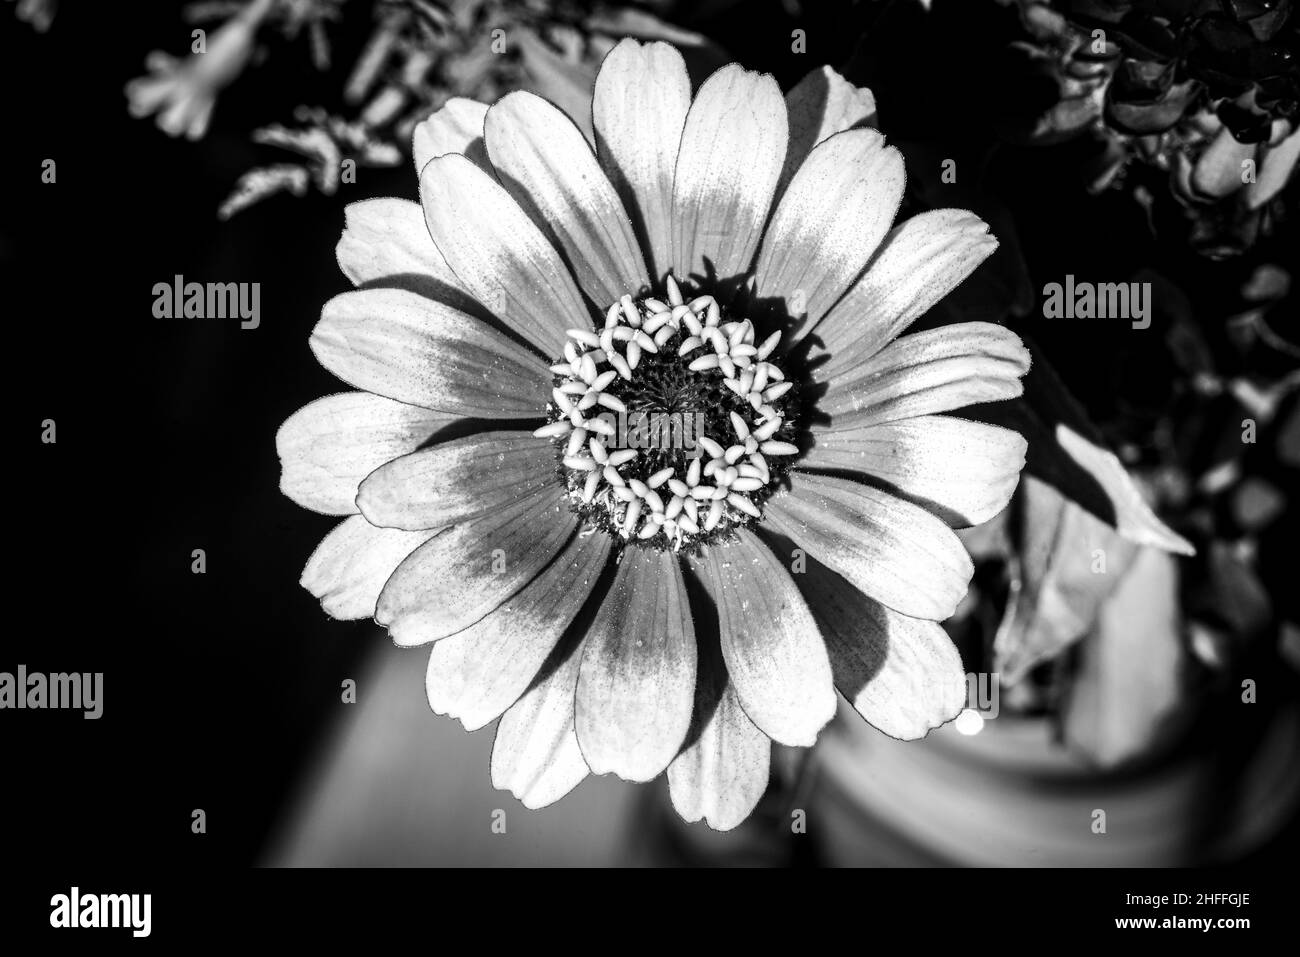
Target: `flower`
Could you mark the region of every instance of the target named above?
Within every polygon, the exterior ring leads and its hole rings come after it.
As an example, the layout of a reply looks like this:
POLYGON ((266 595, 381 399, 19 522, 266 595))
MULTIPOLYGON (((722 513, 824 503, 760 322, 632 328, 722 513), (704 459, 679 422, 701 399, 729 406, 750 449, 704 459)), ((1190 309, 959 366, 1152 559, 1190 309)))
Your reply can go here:
POLYGON ((1016 44, 1057 87, 1060 100, 1038 119, 1030 139, 1047 143, 1085 133, 1100 142, 1087 174, 1095 191, 1141 179, 1141 166, 1165 173, 1192 246, 1211 259, 1240 254, 1269 232, 1279 213, 1270 207, 1290 178, 1300 151, 1300 81, 1291 4, 1269 0, 1212 5, 1182 0, 1148 3, 1131 0, 1082 0, 1067 4, 1051 0, 998 0, 1017 7, 1029 39, 1016 44))
POLYGON ((58 4, 57 0, 19 0, 15 13, 18 20, 29 22, 36 31, 42 33, 47 32, 52 24, 57 12, 58 4))
POLYGON ((146 59, 146 68, 151 75, 134 79, 125 86, 129 112, 137 118, 156 113, 158 129, 173 137, 183 135, 192 140, 201 139, 206 133, 219 92, 238 78, 252 57, 257 33, 262 23, 272 11, 274 0, 251 0, 251 2, 213 34, 210 44, 181 61, 161 51, 152 51, 146 59))
POLYGON ((591 772, 647 782, 666 770, 673 802, 682 817, 729 829, 749 815, 768 783, 771 741, 810 747, 836 708, 836 686, 873 725, 898 738, 918 737, 958 714, 966 696, 961 660, 940 625, 965 594, 973 567, 950 525, 979 523, 1003 509, 1018 481, 1026 444, 1015 432, 943 414, 963 406, 1018 396, 1030 356, 1013 333, 982 322, 898 336, 996 248, 980 219, 962 210, 927 211, 890 230, 905 185, 902 157, 870 126, 875 101, 828 69, 813 72, 783 99, 773 78, 725 65, 692 94, 681 56, 669 45, 622 40, 606 58, 594 86, 595 154, 569 117, 533 93, 513 92, 491 106, 453 99, 414 134, 422 204, 387 198, 350 205, 337 259, 358 289, 330 300, 310 340, 319 361, 358 391, 322 398, 294 414, 278 433, 283 492, 306 508, 346 517, 311 556, 302 582, 337 618, 375 617, 403 647, 433 642, 426 682, 432 708, 476 730, 499 716, 491 778, 531 808, 557 801, 591 772))

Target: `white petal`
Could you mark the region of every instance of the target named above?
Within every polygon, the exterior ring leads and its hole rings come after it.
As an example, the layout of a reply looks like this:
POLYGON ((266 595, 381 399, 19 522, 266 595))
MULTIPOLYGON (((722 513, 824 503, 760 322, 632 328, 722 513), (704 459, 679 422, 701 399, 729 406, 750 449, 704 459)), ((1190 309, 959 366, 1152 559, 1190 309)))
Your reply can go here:
POLYGON ((473 300, 443 259, 430 238, 420 205, 404 199, 380 198, 351 203, 345 209, 345 228, 335 251, 341 270, 354 285, 381 283, 386 286, 405 288, 471 313, 482 313, 482 307, 473 300))
POLYGON ((958 715, 966 700, 965 675, 957 649, 942 627, 935 622, 904 616, 868 598, 846 580, 810 557, 805 557, 806 567, 796 580, 816 618, 832 664, 836 686, 867 721, 887 735, 906 740, 919 738, 958 715))
POLYGON ((765 734, 782 743, 794 746, 812 746, 820 730, 834 714, 835 700, 831 672, 825 648, 811 614, 789 573, 769 548, 747 530, 740 531, 738 541, 705 549, 702 561, 694 566, 717 608, 721 649, 731 682, 747 715, 765 734))
POLYGON ((540 96, 519 90, 500 99, 488 112, 484 128, 489 154, 500 179, 517 202, 565 253, 580 286, 596 304, 610 304, 626 294, 637 292, 648 283, 647 272, 628 215, 584 137, 568 117, 540 96))
POLYGON ((799 328, 816 323, 859 276, 892 223, 902 197, 905 176, 902 157, 896 149, 884 145, 884 137, 871 128, 840 132, 817 146, 793 178, 767 228, 755 272, 758 299, 781 299, 795 321, 787 333, 791 341, 797 341, 799 328))
POLYGON ((467 290, 520 336, 537 347, 548 359, 561 356, 568 328, 589 325, 592 319, 570 274, 555 249, 497 181, 459 154, 448 154, 428 161, 421 174, 421 200, 428 228, 438 250, 467 290))
POLYGON ((955 533, 939 519, 923 509, 883 491, 843 479, 796 472, 790 476, 790 493, 774 496, 764 507, 768 527, 790 538, 795 545, 844 577, 868 596, 904 614, 936 621, 949 617, 966 593, 973 571, 971 560, 955 533))
POLYGON ((549 370, 538 356, 477 319, 446 305, 403 289, 374 288, 341 294, 326 304, 309 344, 323 366, 355 387, 410 404, 471 417, 541 419, 548 397, 549 370))
POLYGON ((310 558, 301 576, 301 585, 318 598, 327 614, 337 619, 349 620, 373 617, 380 591, 397 566, 411 553, 435 535, 437 531, 408 531, 375 528, 358 515, 342 521, 324 538, 310 558))
POLYGON ((816 145, 834 134, 850 129, 875 126, 876 104, 870 89, 855 87, 830 66, 822 66, 805 75, 785 97, 789 126, 789 141, 777 192, 778 197, 816 145))
POLYGON ((1015 334, 996 324, 971 322, 954 324, 905 336, 891 343, 869 360, 837 375, 813 370, 814 380, 830 374, 828 391, 819 402, 818 411, 832 418, 827 430, 837 431, 947 411, 973 404, 1013 398, 1023 393, 1021 378, 1028 370, 1031 356, 1015 334))
POLYGON ((701 683, 707 682, 714 687, 702 695, 697 691, 696 716, 703 724, 687 735, 688 744, 667 768, 671 800, 679 815, 689 823, 704 819, 711 828, 723 831, 732 829, 744 821, 754 809, 769 784, 771 741, 746 715, 732 685, 726 680, 725 666, 719 661, 716 669, 701 669, 701 683), (716 670, 722 672, 720 678, 708 679, 706 672, 716 670))
MULTIPOLYGON (((820 345, 809 358, 829 353, 826 376, 870 358, 963 281, 997 248, 997 240, 989 234, 987 225, 975 215, 964 210, 946 209, 924 212, 895 227, 885 239, 866 273, 813 329, 813 337, 820 345)), ((807 334, 807 326, 798 335, 807 334)))
POLYGON ((355 501, 359 484, 370 472, 387 462, 412 451, 456 417, 363 392, 352 392, 327 396, 311 403, 291 415, 277 431, 276 445, 281 464, 280 491, 301 506, 326 514, 346 515, 357 512, 355 501))
POLYGON ((518 504, 458 525, 432 539, 405 559, 388 581, 379 597, 375 617, 398 645, 409 646, 439 640, 475 624, 514 595, 554 558, 574 531, 576 520, 562 503, 559 485, 522 498, 518 504))
POLYGON ((460 719, 468 731, 484 726, 512 705, 527 689, 591 593, 610 553, 611 538, 603 534, 573 537, 555 561, 511 599, 470 628, 437 642, 431 652, 426 678, 426 689, 433 711, 460 719))
POLYGON ((377 526, 414 529, 444 527, 517 502, 520 498, 555 482, 555 450, 550 440, 534 437, 530 432, 492 431, 453 440, 388 461, 366 477, 357 491, 356 505, 377 526))
POLYGON ((460 97, 452 97, 440 108, 414 128, 412 139, 412 152, 417 176, 430 159, 449 153, 462 154, 485 170, 489 169, 483 138, 484 118, 489 106, 474 100, 460 97))
POLYGON ((1009 429, 947 416, 932 415, 838 431, 826 431, 814 425, 811 431, 815 444, 799 462, 801 468, 856 471, 882 479, 908 498, 921 504, 938 506, 951 525, 977 525, 995 516, 1007 505, 1017 485, 1028 445, 1021 435, 1009 429))
POLYGON ((542 677, 506 712, 498 725, 491 760, 491 774, 494 787, 508 790, 528 808, 535 809, 554 803, 578 785, 590 773, 578 744, 574 723, 574 702, 582 654, 581 644, 568 642, 555 650, 542 669, 542 677))
POLYGON ((600 161, 631 215, 654 281, 659 281, 670 267, 672 243, 671 220, 673 180, 680 139, 690 105, 690 82, 681 54, 669 44, 660 42, 643 44, 626 37, 606 56, 596 80, 593 104, 593 120, 600 161))
POLYGON ((715 72, 700 88, 688 114, 683 131, 675 173, 672 214, 674 274, 679 278, 711 275, 726 280, 745 273, 751 265, 766 221, 787 145, 787 125, 784 103, 775 79, 730 64, 715 72))
POLYGON ((673 553, 632 547, 625 550, 614 580, 588 632, 576 698, 576 726, 582 750, 593 773, 614 772, 626 780, 649 781, 663 771, 677 753, 691 722, 697 661, 693 623, 679 565, 673 553))

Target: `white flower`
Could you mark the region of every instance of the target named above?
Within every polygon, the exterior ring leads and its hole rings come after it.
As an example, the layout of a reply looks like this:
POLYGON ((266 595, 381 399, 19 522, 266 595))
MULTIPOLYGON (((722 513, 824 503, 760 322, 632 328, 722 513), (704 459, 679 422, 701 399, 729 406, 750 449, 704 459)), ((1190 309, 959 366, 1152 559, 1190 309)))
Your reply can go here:
POLYGON ((414 136, 422 204, 380 199, 349 206, 338 262, 360 289, 328 302, 310 343, 320 362, 359 391, 324 398, 295 413, 279 432, 283 491, 305 507, 347 516, 311 558, 302 581, 335 617, 375 617, 402 646, 434 642, 426 682, 432 708, 477 729, 499 717, 492 780, 533 808, 559 799, 592 771, 645 782, 667 770, 673 803, 684 818, 728 829, 747 817, 768 784, 770 741, 809 747, 835 710, 837 686, 870 723, 897 737, 916 737, 957 715, 966 699, 961 659, 940 625, 965 594, 973 567, 950 524, 980 523, 1005 507, 1024 463, 1025 442, 1017 433, 944 414, 967 405, 1017 396, 1030 358, 1017 337, 999 326, 973 323, 899 336, 997 247, 979 218, 957 209, 924 213, 890 230, 904 190, 903 157, 869 126, 875 101, 829 70, 816 71, 784 98, 773 80, 730 64, 708 78, 693 99, 682 57, 668 44, 622 41, 605 60, 594 88, 596 154, 562 111, 533 93, 511 93, 491 107, 456 99, 424 123, 414 136), (626 448, 599 412, 701 413, 700 458, 672 446, 626 448))

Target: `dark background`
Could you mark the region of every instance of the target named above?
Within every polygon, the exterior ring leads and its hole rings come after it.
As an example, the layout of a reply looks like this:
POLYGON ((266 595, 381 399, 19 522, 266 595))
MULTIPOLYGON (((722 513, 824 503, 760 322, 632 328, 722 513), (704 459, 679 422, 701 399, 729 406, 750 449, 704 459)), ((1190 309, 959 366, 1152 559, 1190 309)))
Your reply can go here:
MULTIPOLYGON (((330 622, 297 581, 301 566, 335 519, 311 515, 280 495, 273 435, 299 406, 341 387, 310 355, 306 340, 325 300, 349 287, 333 260, 346 202, 385 194, 416 198, 412 170, 365 170, 336 197, 275 198, 220 224, 214 212, 241 172, 272 156, 247 140, 253 126, 286 119, 298 103, 340 107, 321 93, 342 88, 343 70, 314 78, 305 43, 272 43, 271 57, 222 94, 208 135, 200 145, 169 139, 146 120, 129 119, 122 89, 152 49, 187 51, 190 33, 175 4, 65 2, 50 33, 39 36, 0 5, 0 89, 4 90, 0 248, 7 336, 10 521, 6 567, 10 613, 0 644, 0 670, 104 672, 104 712, 97 722, 66 712, 9 712, 3 717, 5 852, 83 862, 242 864, 253 862, 284 813, 292 787, 339 719, 339 682, 354 675, 376 636, 370 624, 330 622), (188 281, 261 282, 261 327, 242 331, 237 320, 154 320, 152 286, 178 274, 188 281), (57 421, 58 444, 39 444, 40 422, 57 421), (208 835, 189 832, 194 808, 207 811, 208 835), (191 574, 191 551, 206 550, 207 574, 191 574), (41 162, 57 161, 57 184, 41 184, 41 162)), ((691 22, 750 68, 773 72, 785 90, 815 64, 849 64, 850 79, 871 83, 882 106, 880 126, 895 140, 926 140, 942 129, 960 164, 982 158, 1021 81, 990 55, 992 24, 964 20, 956 4, 946 4, 942 32, 915 32, 872 48, 873 5, 816 0, 797 21, 778 0, 754 0, 742 14, 691 22), (808 54, 791 54, 790 29, 808 30, 808 54)), ((1044 149, 1003 147, 979 189, 1033 244, 1023 252, 1032 276, 1123 277, 1148 264, 1188 278, 1199 302, 1213 295, 1224 275, 1150 242, 1140 212, 1117 197, 1092 197, 1062 172, 1073 146, 1044 149)), ((1152 415, 1171 403, 1171 374, 1152 337, 1126 336, 1116 327, 1076 327, 1043 344, 1088 410, 1105 422, 1152 415)), ((335 29, 335 64, 349 65, 369 23, 335 29)), ((1279 578, 1268 583, 1285 604, 1297 599, 1279 578)), ((1014 288, 1005 254, 992 277, 1014 288)))

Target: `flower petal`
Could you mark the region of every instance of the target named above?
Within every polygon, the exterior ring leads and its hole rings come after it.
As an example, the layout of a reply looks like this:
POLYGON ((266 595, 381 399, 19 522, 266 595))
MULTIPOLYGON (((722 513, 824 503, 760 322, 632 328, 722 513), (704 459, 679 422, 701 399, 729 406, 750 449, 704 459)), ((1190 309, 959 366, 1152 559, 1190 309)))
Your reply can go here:
POLYGON ((606 535, 574 536, 555 561, 511 599, 470 628, 437 642, 431 652, 425 684, 431 707, 437 713, 456 717, 471 731, 484 726, 507 709, 525 692, 587 599, 609 556, 611 539, 606 535))
MULTIPOLYGON (((826 395, 818 402, 818 411, 832 418, 826 431, 837 431, 952 410, 973 404, 1014 398, 1024 392, 1020 379, 1029 368, 1030 355, 1015 334, 1000 326, 988 323, 959 323, 900 337, 868 361, 832 379, 826 395)), ((813 376, 820 379, 821 371, 815 370, 813 376)))
POLYGON ((379 198, 351 203, 345 209, 345 228, 336 247, 336 256, 341 270, 355 286, 371 284, 408 289, 473 315, 487 315, 483 307, 470 296, 443 259, 431 240, 420 205, 405 199, 379 198))
POLYGON ((838 478, 795 472, 790 476, 791 492, 771 498, 764 507, 768 526, 785 535, 808 554, 830 567, 867 595, 906 615, 934 620, 949 618, 967 590, 974 566, 957 536, 939 519, 923 509, 883 491, 838 478))
POLYGON ((484 118, 488 109, 487 104, 461 97, 452 97, 439 109, 414 127, 412 138, 412 153, 417 176, 431 158, 450 153, 461 154, 485 170, 490 170, 484 143, 484 118))
POLYGON ((691 722, 697 662, 694 629, 681 571, 675 556, 668 552, 631 547, 624 551, 618 571, 588 633, 577 690, 576 727, 582 751, 593 774, 612 772, 627 780, 649 781, 663 771, 677 754, 691 722))
POLYGON ((943 509, 950 524, 977 525, 1002 511, 1017 486, 1027 447, 1025 439, 1013 430, 948 416, 922 416, 903 420, 836 431, 825 431, 814 425, 811 432, 815 444, 798 463, 800 468, 852 470, 882 479, 908 499, 943 509))
POLYGON ((1256 180, 1245 185, 1247 207, 1252 210, 1261 207, 1281 191, 1300 162, 1300 130, 1296 130, 1279 143, 1263 147, 1256 180))
POLYGON ((836 134, 815 147, 791 181, 766 230, 755 272, 758 299, 781 299, 794 322, 788 335, 797 340, 799 328, 817 323, 860 274, 889 228, 901 202, 905 176, 903 161, 898 149, 884 146, 884 137, 874 129, 855 129, 836 134))
POLYGON ((592 111, 599 160, 630 214, 654 281, 661 280, 672 262, 671 210, 674 174, 680 140, 691 100, 690 82, 682 56, 673 46, 662 42, 643 44, 626 37, 606 56, 596 80, 592 111))
POLYGON ((345 228, 335 251, 341 270, 354 285, 405 273, 425 273, 453 285, 459 284, 436 250, 425 226, 421 207, 417 203, 397 198, 379 198, 355 202, 345 206, 345 228))
POLYGON ((444 527, 508 505, 530 493, 555 482, 556 457, 553 442, 527 432, 507 431, 481 433, 447 442, 394 459, 377 468, 362 481, 355 500, 358 508, 377 526, 412 529, 444 527))
POLYGON ((563 112, 534 93, 518 90, 503 97, 488 112, 484 127, 489 154, 500 179, 522 209, 552 238, 567 257, 580 286, 595 303, 607 305, 648 285, 648 274, 626 210, 581 132, 563 112))
POLYGON ((280 491, 303 507, 325 514, 349 515, 356 512, 357 485, 375 468, 416 448, 456 417, 363 392, 350 392, 323 397, 299 409, 283 423, 276 435, 276 445, 281 464, 280 491))
POLYGON ((399 565, 380 593, 375 617, 398 645, 412 646, 447 637, 475 624, 516 593, 556 556, 575 529, 576 521, 563 502, 560 486, 554 485, 529 495, 511 507, 500 509, 454 527, 427 542, 399 565))
POLYGON ((789 127, 789 140, 777 191, 778 197, 817 144, 837 133, 854 128, 875 126, 876 104, 870 89, 855 87, 830 66, 823 66, 808 73, 785 96, 789 127))
POLYGON ((722 831, 730 830, 744 821, 755 808, 769 784, 771 741, 745 714, 735 690, 726 680, 725 666, 719 661, 722 679, 711 682, 717 686, 701 697, 697 691, 696 715, 702 726, 693 729, 687 738, 688 744, 669 766, 668 773, 671 800, 679 815, 688 823, 704 819, 711 828, 722 831))
POLYGON ((429 530, 416 532, 375 528, 361 516, 355 515, 341 522, 322 540, 308 561, 299 583, 321 601, 323 609, 333 618, 347 620, 373 617, 380 591, 397 566, 409 555, 438 532, 429 530))
POLYGON ((403 402, 458 415, 483 418, 540 418, 547 401, 550 372, 537 356, 484 323, 446 305, 405 290, 375 288, 341 294, 327 303, 311 338, 311 348, 323 366, 353 386, 403 402))
POLYGON ((812 615, 787 571, 773 553, 748 530, 741 530, 733 543, 705 548, 702 558, 691 563, 717 609, 722 657, 742 708, 757 727, 774 740, 793 746, 812 746, 820 730, 833 715, 836 703, 829 663, 812 615))
POLYGON ((421 202, 432 241, 465 288, 515 332, 551 359, 560 355, 566 338, 565 329, 591 324, 590 315, 559 254, 498 182, 459 154, 448 154, 428 161, 420 176, 421 202))
POLYGON ((574 724, 574 703, 582 654, 581 642, 563 641, 552 653, 541 669, 541 676, 505 714, 498 724, 491 759, 491 774, 494 787, 508 790, 528 808, 535 809, 554 803, 578 785, 590 773, 579 746, 574 724))
POLYGON ((867 597, 838 574, 808 556, 805 571, 795 578, 825 640, 837 687, 865 719, 883 733, 904 740, 917 739, 955 717, 964 706, 966 698, 965 676, 959 652, 942 627, 935 622, 904 616, 867 597))
POLYGON ((784 103, 775 79, 730 64, 716 71, 699 89, 684 125, 675 173, 672 210, 673 226, 673 266, 676 277, 715 275, 721 281, 746 273, 753 261, 772 200, 787 145, 787 125, 784 103))
POLYGON ((957 286, 998 247, 996 239, 989 234, 987 225, 973 214, 963 210, 943 209, 922 213, 895 227, 887 236, 865 274, 815 327, 805 326, 798 336, 807 335, 809 327, 820 348, 810 356, 829 353, 831 358, 824 368, 829 375, 869 359, 957 286))

